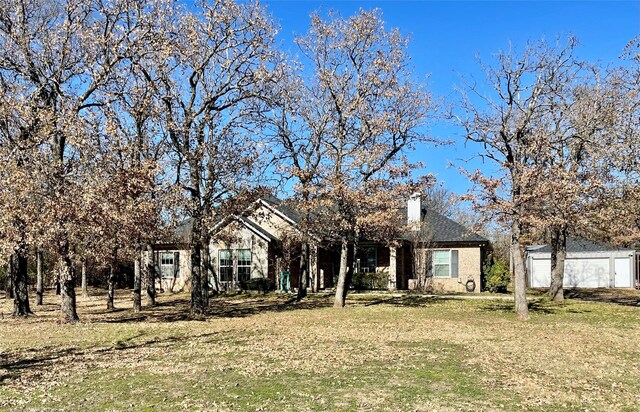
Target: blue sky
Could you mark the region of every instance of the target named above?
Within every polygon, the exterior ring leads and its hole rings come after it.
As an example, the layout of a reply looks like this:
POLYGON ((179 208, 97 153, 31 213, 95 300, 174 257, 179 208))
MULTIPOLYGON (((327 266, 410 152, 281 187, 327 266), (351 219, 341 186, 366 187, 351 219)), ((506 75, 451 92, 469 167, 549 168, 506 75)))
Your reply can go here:
MULTIPOLYGON (((510 41, 515 46, 521 46, 528 40, 552 39, 574 35, 580 40, 577 57, 604 64, 615 63, 627 42, 640 33, 640 1, 568 1, 564 2, 546 1, 295 1, 271 0, 263 2, 281 27, 280 39, 284 47, 295 53, 294 35, 307 31, 310 13, 315 10, 338 10, 345 18, 360 9, 381 8, 387 27, 396 27, 411 38, 410 50, 416 75, 426 80, 434 94, 453 100, 457 97, 453 87, 461 84, 460 76, 482 78, 475 56, 480 56, 484 62, 490 62, 492 54, 509 47, 510 41)), ((458 167, 472 168, 489 168, 477 159, 467 163, 478 151, 477 147, 465 145, 461 131, 452 124, 436 124, 428 131, 441 138, 455 141, 454 145, 437 149, 420 147, 411 157, 426 164, 426 172, 435 173, 448 189, 458 193, 464 193, 470 186, 466 178, 458 172, 458 167)))

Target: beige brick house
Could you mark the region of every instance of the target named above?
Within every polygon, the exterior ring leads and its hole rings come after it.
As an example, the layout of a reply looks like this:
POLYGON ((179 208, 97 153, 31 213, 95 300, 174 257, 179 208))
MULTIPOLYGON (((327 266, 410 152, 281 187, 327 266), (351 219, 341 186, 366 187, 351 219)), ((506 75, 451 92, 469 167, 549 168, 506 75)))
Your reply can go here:
MULTIPOLYGON (((482 283, 481 267, 489 247, 489 241, 450 219, 422 206, 419 197, 412 197, 406 208, 400 211, 407 216, 408 228, 403 235, 386 243, 374 242, 363 239, 358 243, 354 260, 350 252, 349 264, 355 274, 375 273, 378 279, 384 279, 383 286, 390 290, 415 289, 420 283, 432 292, 480 292, 482 283)), ((292 289, 298 287, 300 271, 299 248, 285 246, 287 235, 296 231, 300 216, 294 208, 276 198, 271 197, 258 200, 240 215, 227 216, 211 230, 220 239, 209 244, 210 262, 209 279, 213 290, 237 289, 249 279, 269 278, 279 286, 280 273, 289 272, 292 289)), ((189 251, 182 242, 155 245, 152 257, 163 289, 176 291, 189 288, 189 251)), ((327 242, 319 240, 311 248, 308 286, 314 290, 325 290, 333 287, 337 278, 340 258, 338 249, 327 242)), ((188 239, 190 227, 187 220, 178 230, 180 239, 188 239)))

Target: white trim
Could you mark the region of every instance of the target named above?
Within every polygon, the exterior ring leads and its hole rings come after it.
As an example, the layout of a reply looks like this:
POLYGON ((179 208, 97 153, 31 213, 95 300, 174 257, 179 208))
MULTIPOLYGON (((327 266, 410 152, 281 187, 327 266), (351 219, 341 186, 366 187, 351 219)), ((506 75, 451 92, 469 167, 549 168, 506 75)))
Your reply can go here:
POLYGON ((179 268, 176 274, 175 265, 176 264, 175 259, 175 251, 159 251, 159 263, 160 275, 161 279, 171 279, 179 277, 179 268), (166 260, 170 260, 172 263, 162 263, 166 260), (165 255, 170 255, 170 259, 165 257, 165 255))
POLYGON ((234 266, 233 249, 218 249, 218 270, 219 282, 224 283, 234 283, 234 266), (222 280, 222 268, 231 268, 231 273, 230 280, 222 280), (221 256, 222 252, 226 252, 229 251, 229 259, 224 259, 230 261, 232 265, 222 265, 222 258, 221 256))
POLYGON ((283 213, 272 206, 263 199, 261 197, 257 202, 262 204, 273 212, 278 215, 285 220, 286 220, 294 226, 297 226, 297 223, 283 213))
POLYGON ((268 242, 271 242, 271 238, 260 232, 256 230, 250 225, 245 222, 242 217, 234 214, 235 215, 230 215, 226 217, 219 223, 215 225, 212 231, 214 233, 218 233, 228 226, 231 222, 231 220, 241 223, 241 224, 252 232, 268 242), (228 219, 230 221, 225 223, 228 219))
MULTIPOLYGON (((297 227, 298 225, 297 223, 283 213, 278 210, 266 201, 261 198, 256 201, 256 203, 260 203, 287 222, 289 222, 298 233, 302 234, 302 231, 297 227)), ((320 242, 323 240, 320 237, 314 234, 309 234, 315 241, 320 242)))
MULTIPOLYGON (((434 252, 433 253, 431 261, 433 273, 433 278, 443 279, 447 279, 452 278, 451 273, 452 266, 452 262, 451 253, 452 249, 430 249, 434 252), (444 276, 438 276, 436 275, 435 264, 436 266, 435 259, 435 252, 437 251, 444 252, 448 252, 448 275, 444 276)), ((443 266, 445 265, 443 264, 439 264, 443 266)))

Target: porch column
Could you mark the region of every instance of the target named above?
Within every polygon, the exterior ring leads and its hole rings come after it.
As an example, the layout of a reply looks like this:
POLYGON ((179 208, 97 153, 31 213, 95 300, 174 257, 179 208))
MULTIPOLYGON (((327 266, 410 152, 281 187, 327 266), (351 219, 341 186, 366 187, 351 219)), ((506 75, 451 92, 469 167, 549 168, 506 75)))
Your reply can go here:
POLYGON ((388 280, 388 290, 396 290, 397 265, 396 263, 397 251, 397 247, 389 247, 390 253, 389 275, 388 280))
POLYGON ((309 248, 309 272, 310 272, 312 292, 317 293, 319 288, 318 269, 318 250, 317 245, 311 244, 309 248))

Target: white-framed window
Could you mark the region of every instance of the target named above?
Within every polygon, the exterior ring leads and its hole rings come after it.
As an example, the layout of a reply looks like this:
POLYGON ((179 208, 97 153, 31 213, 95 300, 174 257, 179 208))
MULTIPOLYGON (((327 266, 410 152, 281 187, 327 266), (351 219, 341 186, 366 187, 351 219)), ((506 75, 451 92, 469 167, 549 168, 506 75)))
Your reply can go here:
POLYGON ((458 250, 433 250, 432 260, 433 276, 439 278, 458 278, 458 250))
POLYGON ((179 271, 175 269, 177 265, 176 258, 176 254, 178 253, 172 252, 160 252, 160 272, 162 278, 170 278, 179 277, 179 271))
POLYGON ((434 277, 450 277, 450 250, 435 250, 433 253, 433 271, 434 277))
POLYGON ((250 279, 251 272, 252 254, 250 249, 238 249, 237 252, 237 265, 238 281, 246 281, 250 279))
POLYGON ((229 282, 233 280, 233 266, 232 251, 228 249, 219 251, 219 267, 220 281, 225 282, 229 282))

